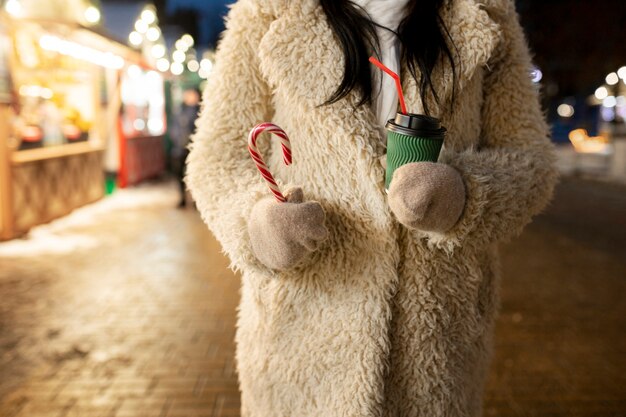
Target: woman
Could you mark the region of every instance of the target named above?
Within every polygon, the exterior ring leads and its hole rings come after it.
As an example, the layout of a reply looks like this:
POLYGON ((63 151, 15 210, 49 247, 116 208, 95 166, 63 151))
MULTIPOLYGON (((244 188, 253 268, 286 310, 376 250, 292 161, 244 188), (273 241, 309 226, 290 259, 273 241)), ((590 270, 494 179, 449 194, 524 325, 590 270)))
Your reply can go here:
POLYGON ((395 44, 384 39, 367 1, 325 0, 241 0, 231 9, 189 159, 188 183, 204 219, 243 278, 236 339, 243 416, 478 416, 497 301, 497 244, 515 235, 548 203, 555 181, 554 157, 545 122, 529 74, 532 63, 512 0, 410 0, 396 12, 403 15, 395 44), (409 111, 439 117, 448 132, 439 162, 407 164, 396 171, 388 195, 384 189, 384 142, 380 121, 385 119, 378 81, 371 82, 368 54, 377 53, 387 64, 401 56, 400 70, 409 111), (274 202, 246 151, 246 133, 261 121, 273 121, 291 135, 294 164, 284 167, 278 140, 264 140, 262 150, 273 173, 289 192, 289 203, 274 202))

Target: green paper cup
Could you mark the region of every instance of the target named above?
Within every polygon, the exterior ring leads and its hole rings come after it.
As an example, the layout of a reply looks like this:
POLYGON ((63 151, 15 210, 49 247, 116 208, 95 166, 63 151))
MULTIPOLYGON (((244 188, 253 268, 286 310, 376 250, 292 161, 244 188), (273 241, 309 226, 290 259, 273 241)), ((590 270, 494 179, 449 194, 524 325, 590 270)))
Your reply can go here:
POLYGON ((433 162, 437 161, 442 147, 446 131, 438 119, 423 115, 397 113, 396 118, 389 120, 386 125, 387 133, 387 162, 385 188, 388 190, 393 174, 398 167, 408 163, 428 161, 433 162))

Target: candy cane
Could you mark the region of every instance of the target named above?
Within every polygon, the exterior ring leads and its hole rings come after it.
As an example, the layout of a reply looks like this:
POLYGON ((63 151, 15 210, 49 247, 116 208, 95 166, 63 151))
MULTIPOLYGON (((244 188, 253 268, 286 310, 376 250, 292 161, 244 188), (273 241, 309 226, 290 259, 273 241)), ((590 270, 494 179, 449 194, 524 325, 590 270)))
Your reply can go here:
POLYGON ((292 162, 292 157, 289 139, 286 133, 279 127, 271 123, 261 123, 253 128, 250 132, 248 138, 248 149, 256 165, 262 176, 267 181, 271 191, 279 202, 286 202, 287 200, 281 192, 275 180, 261 156, 256 143, 258 136, 262 133, 266 132, 274 134, 280 138, 283 152, 283 158, 285 165, 290 165, 292 162))

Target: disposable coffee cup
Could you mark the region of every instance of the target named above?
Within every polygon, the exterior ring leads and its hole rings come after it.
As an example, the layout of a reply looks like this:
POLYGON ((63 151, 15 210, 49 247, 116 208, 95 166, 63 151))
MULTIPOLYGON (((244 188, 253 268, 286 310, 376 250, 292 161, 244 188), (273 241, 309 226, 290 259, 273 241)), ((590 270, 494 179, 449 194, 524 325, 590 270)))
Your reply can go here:
POLYGON ((388 191, 391 180, 396 169, 401 166, 412 162, 437 161, 443 144, 446 131, 438 119, 424 115, 397 113, 395 119, 390 119, 385 126, 387 131, 387 150, 385 187, 388 191))

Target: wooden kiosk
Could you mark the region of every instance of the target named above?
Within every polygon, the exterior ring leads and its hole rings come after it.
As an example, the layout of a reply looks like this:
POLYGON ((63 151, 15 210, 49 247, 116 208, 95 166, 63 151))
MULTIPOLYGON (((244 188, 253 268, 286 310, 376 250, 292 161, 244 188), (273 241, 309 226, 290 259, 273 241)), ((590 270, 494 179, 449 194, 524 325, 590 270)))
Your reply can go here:
MULTIPOLYGON (((133 78, 145 73, 153 89, 163 88, 162 76, 145 64, 142 54, 102 32, 97 25, 90 26, 84 21, 56 15, 58 8, 47 14, 39 10, 37 16, 29 16, 26 9, 19 18, 9 13, 6 4, 0 13, 0 241, 24 235, 32 227, 65 215, 76 208, 104 197, 104 166, 105 152, 123 168, 127 164, 129 143, 122 142, 126 137, 161 136, 166 126, 158 121, 158 109, 138 115, 132 120, 132 127, 124 126, 124 108, 145 109, 139 105, 122 106, 122 81, 130 72, 129 87, 134 83, 133 78)), ((142 150, 141 155, 131 155, 134 161, 150 156, 150 176, 164 168, 163 146, 159 140, 158 145, 142 150)), ((135 168, 134 177, 125 179, 127 185, 149 176, 135 168)), ((56 0, 48 0, 41 5, 53 5, 56 0)))

